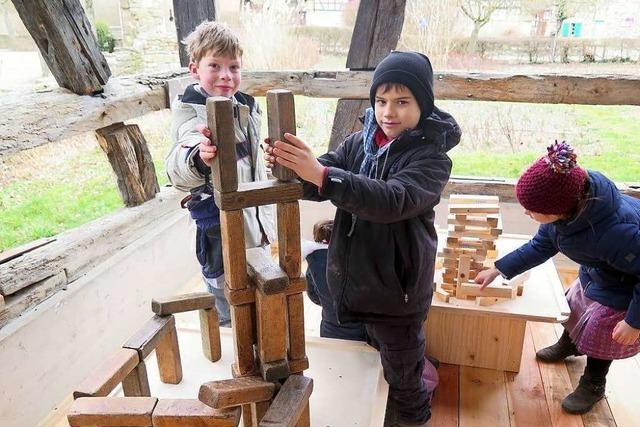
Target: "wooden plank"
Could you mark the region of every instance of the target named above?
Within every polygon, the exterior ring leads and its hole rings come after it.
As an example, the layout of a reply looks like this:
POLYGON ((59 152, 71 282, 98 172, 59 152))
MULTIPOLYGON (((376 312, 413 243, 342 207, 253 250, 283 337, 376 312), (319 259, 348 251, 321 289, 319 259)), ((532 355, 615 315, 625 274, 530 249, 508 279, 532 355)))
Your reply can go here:
POLYGON ((607 390, 606 394, 608 403, 612 413, 615 418, 618 427, 627 427, 636 426, 640 417, 640 407, 637 403, 637 386, 640 382, 640 366, 636 357, 627 359, 616 360, 612 363, 609 374, 607 376, 607 390))
POLYGON ((203 403, 212 408, 219 409, 238 406, 255 402, 267 401, 271 399, 275 392, 275 384, 271 382, 265 381, 259 377, 243 377, 233 379, 213 381, 203 383, 200 388, 198 398, 203 403))
POLYGON ((158 316, 156 315, 148 321, 132 336, 127 340, 123 346, 125 348, 129 348, 138 351, 140 360, 143 360, 156 348, 160 342, 171 330, 175 330, 175 319, 172 315, 166 316, 158 316))
POLYGON ((300 214, 299 203, 296 201, 288 203, 277 203, 277 210, 278 245, 279 257, 279 263, 282 268, 287 274, 289 278, 298 278, 301 274, 301 246, 300 223, 300 214))
POLYGON ((247 268, 247 274, 252 282, 261 291, 268 295, 280 293, 288 287, 289 279, 286 273, 277 265, 273 259, 268 256, 262 248, 251 248, 246 250, 247 268))
POLYGON ((74 391, 73 396, 75 400, 81 397, 102 397, 106 396, 120 383, 126 378, 133 369, 135 369, 139 362, 138 352, 136 350, 121 348, 96 370, 91 373, 74 391))
MULTIPOLYGON (((296 134, 295 104, 292 92, 284 89, 273 89, 268 91, 266 96, 267 106, 268 131, 269 139, 272 144, 277 140, 287 143, 289 142, 284 138, 284 133, 296 134)), ((290 181, 298 176, 295 172, 277 163, 272 167, 272 172, 275 177, 282 181, 290 181)))
POLYGON ((159 399, 152 415, 153 427, 236 427, 239 423, 241 412, 240 408, 232 408, 216 410, 204 404, 196 399, 159 399))
POLYGON ((123 392, 126 397, 150 397, 151 395, 147 373, 146 366, 143 360, 140 360, 138 364, 122 381, 123 392))
MULTIPOLYGON (((406 0, 383 1, 375 0, 374 1, 360 2, 357 14, 346 63, 346 67, 353 70, 373 70, 383 58, 387 56, 390 51, 396 48, 403 26, 406 0)), ((333 150, 349 135, 361 127, 358 119, 366 108, 370 106, 367 87, 365 101, 358 101, 345 98, 355 98, 344 93, 337 96, 342 98, 338 101, 330 138, 329 149, 333 150)))
POLYGON ((90 427, 116 426, 139 427, 152 427, 152 413, 157 402, 157 398, 151 397, 83 397, 74 401, 70 409, 67 417, 71 427, 90 427))
POLYGON ((221 359, 221 352, 220 329, 217 311, 214 307, 206 310, 200 310, 199 313, 201 330, 202 344, 204 354, 212 363, 221 359))
POLYGON ((481 226, 496 227, 498 223, 498 218, 489 216, 485 217, 476 217, 468 216, 464 219, 457 218, 458 215, 449 215, 447 223, 453 225, 476 226, 481 226))
POLYGON ((223 255, 223 262, 225 270, 225 285, 232 289, 246 289, 248 284, 246 268, 246 262, 243 213, 240 209, 232 211, 220 211, 220 219, 223 255))
POLYGON ((255 372, 256 368, 253 345, 256 341, 256 333, 252 317, 252 313, 255 309, 255 305, 251 304, 243 305, 231 306, 230 311, 233 331, 235 355, 235 366, 239 375, 243 375, 255 372))
MULTIPOLYGON (((572 415, 565 412, 561 409, 561 402, 573 389, 567 368, 563 362, 549 363, 538 362, 552 425, 557 426, 581 427, 584 426, 580 415, 572 415)), ((530 325, 535 351, 536 351, 553 344, 557 341, 557 337, 554 331, 554 326, 550 324, 532 322, 530 325)))
POLYGON ((479 215, 482 214, 495 214, 499 213, 499 205, 495 204, 449 204, 448 208, 450 213, 458 213, 479 215))
POLYGON ((130 207, 139 205, 154 198, 159 189, 155 168, 146 139, 136 124, 125 125, 121 123, 117 123, 104 128, 97 129, 95 133, 98 143, 107 156, 116 177, 119 191, 125 206, 130 207))
POLYGON ((450 194, 448 198, 450 204, 498 204, 500 200, 498 196, 493 195, 475 194, 450 194))
POLYGON ((194 292, 196 293, 191 293, 161 298, 156 298, 152 299, 151 304, 152 311, 156 314, 160 316, 190 311, 211 309, 215 307, 215 298, 211 293, 205 292, 194 292))
POLYGON ((461 254, 459 258, 458 263, 456 282, 456 287, 455 298, 465 298, 465 288, 461 285, 465 283, 469 280, 469 274, 471 259, 469 255, 461 254))
POLYGON ((205 21, 216 21, 215 0, 173 0, 173 8, 179 51, 180 65, 183 67, 188 67, 190 59, 186 48, 186 44, 182 42, 199 24, 205 21))
POLYGON ((285 382, 259 424, 260 427, 294 427, 303 413, 308 403, 313 387, 313 379, 299 375, 291 375, 285 382))
POLYGON ((483 297, 512 298, 516 298, 517 287, 512 287, 499 284, 491 284, 481 291, 481 285, 479 285, 474 283, 464 282, 459 284, 457 289, 462 291, 464 296, 483 297))
POLYGON ((459 425, 459 365, 443 364, 438 369, 439 384, 432 402, 432 417, 429 421, 429 427, 450 427, 459 425))
POLYGON ((288 333, 288 360, 294 360, 306 358, 305 341, 304 316, 304 299, 302 293, 286 296, 287 306, 287 313, 288 319, 287 323, 288 333))
POLYGON ((12 0, 18 14, 37 45, 41 54, 59 85, 81 95, 95 94, 102 91, 102 85, 107 82, 111 74, 109 66, 99 47, 90 23, 79 0, 67 0, 55 2, 45 2, 37 0, 12 0))
POLYGON ((506 427, 510 426, 509 410, 503 372, 494 370, 461 366, 460 371, 460 406, 459 423, 460 427, 475 426, 485 426, 506 427))
POLYGON ((286 303, 284 294, 280 294, 268 295, 259 290, 256 290, 257 335, 259 356, 262 363, 279 361, 286 358, 286 341, 287 337, 286 328, 286 303))
POLYGON ((524 342, 521 368, 518 373, 508 372, 504 372, 507 391, 508 405, 512 426, 535 427, 552 426, 541 376, 535 356, 535 352, 533 340, 529 326, 527 326, 524 342))
POLYGON ((0 252, 0 264, 2 264, 25 254, 50 243, 56 240, 54 237, 46 237, 48 238, 43 238, 12 248, 0 252))
POLYGON ((160 377, 161 381, 165 383, 175 384, 179 384, 182 380, 183 375, 181 363, 181 359, 175 323, 169 330, 159 341, 156 348, 156 354, 160 377))
POLYGON ((211 132, 211 141, 217 148, 216 155, 211 165, 211 177, 214 188, 221 193, 232 192, 238 190, 237 164, 235 142, 234 122, 233 113, 233 104, 231 100, 224 97, 215 96, 207 98, 206 102, 207 114, 207 125, 211 132))
POLYGON ((276 180, 266 180, 243 183, 239 183, 238 191, 224 193, 214 190, 214 199, 216 204, 220 210, 238 210, 250 207, 266 205, 278 203, 287 203, 296 201, 302 198, 302 185, 299 181, 288 182, 284 182, 276 180))

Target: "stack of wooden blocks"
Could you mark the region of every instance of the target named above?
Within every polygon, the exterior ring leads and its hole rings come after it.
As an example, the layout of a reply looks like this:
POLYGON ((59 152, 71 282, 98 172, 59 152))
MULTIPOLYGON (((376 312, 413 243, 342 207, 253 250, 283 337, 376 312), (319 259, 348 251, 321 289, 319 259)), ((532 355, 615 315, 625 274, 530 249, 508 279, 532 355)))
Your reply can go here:
POLYGON ((448 232, 446 244, 439 256, 443 258, 442 265, 444 269, 441 286, 435 289, 436 297, 448 303, 451 296, 460 299, 475 299, 480 306, 496 302, 501 298, 515 298, 519 288, 509 283, 504 283, 501 278, 483 290, 472 281, 485 266, 491 266, 497 255, 496 241, 502 233, 499 200, 498 196, 466 195, 450 195, 449 201, 448 232))
MULTIPOLYGON (((151 397, 143 359, 155 349, 162 382, 177 384, 183 378, 173 313, 199 309, 204 353, 212 361, 220 360, 220 337, 214 297, 207 293, 192 294, 152 301, 152 308, 156 314, 141 331, 132 337, 108 363, 78 388, 68 419, 72 427, 97 426, 153 426, 157 427, 238 426, 241 414, 244 426, 285 426, 308 427, 310 423, 309 400, 313 386, 313 380, 302 375, 309 365, 305 349, 303 293, 307 285, 301 271, 299 199, 302 195, 302 186, 291 171, 278 166, 272 171, 277 180, 238 184, 235 145, 223 142, 235 140, 233 104, 229 98, 213 97, 207 99, 208 124, 218 148, 212 171, 215 201, 220 210, 225 278, 225 294, 231 307, 235 360, 232 369, 233 379, 213 381, 201 384, 198 399, 158 399, 151 397), (245 250, 243 209, 272 204, 277 204, 279 264, 261 248, 245 250), (122 381, 125 397, 106 397, 122 381)), ((284 132, 296 133, 293 95, 288 91, 274 90, 267 93, 269 134, 271 140, 282 139, 284 132)))

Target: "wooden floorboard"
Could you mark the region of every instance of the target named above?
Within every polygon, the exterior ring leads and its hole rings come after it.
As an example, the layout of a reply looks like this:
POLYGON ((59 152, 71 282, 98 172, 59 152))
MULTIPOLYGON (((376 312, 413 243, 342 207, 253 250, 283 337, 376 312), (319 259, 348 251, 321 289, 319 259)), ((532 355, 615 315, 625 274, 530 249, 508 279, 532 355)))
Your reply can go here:
POLYGON ((493 426, 497 427, 510 426, 510 421, 506 385, 504 379, 504 372, 489 369, 460 366, 460 394, 459 427, 476 427, 493 426))
POLYGON ((432 404, 432 417, 429 423, 429 427, 446 427, 457 426, 459 422, 459 366, 446 364, 442 364, 438 370, 439 380, 439 385, 434 397, 432 404))
POLYGON ((640 366, 636 358, 628 358, 630 359, 617 360, 613 362, 607 377, 607 400, 618 427, 636 427, 640 425, 640 366))

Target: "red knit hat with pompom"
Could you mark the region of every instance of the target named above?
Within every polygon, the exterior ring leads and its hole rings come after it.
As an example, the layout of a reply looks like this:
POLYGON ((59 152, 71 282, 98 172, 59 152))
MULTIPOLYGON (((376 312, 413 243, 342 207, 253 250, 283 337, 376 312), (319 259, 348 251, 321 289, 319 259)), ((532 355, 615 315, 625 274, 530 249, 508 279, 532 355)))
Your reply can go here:
POLYGON ((576 164, 576 155, 572 147, 565 142, 560 143, 556 142, 547 148, 547 154, 531 165, 518 180, 516 187, 516 195, 519 202, 524 208, 535 213, 560 215, 569 213, 576 208, 577 204, 583 193, 587 177, 587 172, 576 164))

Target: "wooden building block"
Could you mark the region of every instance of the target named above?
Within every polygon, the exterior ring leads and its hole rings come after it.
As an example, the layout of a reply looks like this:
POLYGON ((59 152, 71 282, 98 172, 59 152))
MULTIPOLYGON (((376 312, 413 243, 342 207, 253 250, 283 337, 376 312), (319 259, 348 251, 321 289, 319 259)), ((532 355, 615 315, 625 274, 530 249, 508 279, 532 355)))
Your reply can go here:
POLYGON ((449 203, 449 212, 453 213, 472 214, 476 215, 485 214, 495 214, 499 213, 499 204, 453 204, 449 203))
POLYGON ((252 427, 257 427, 267 411, 270 405, 270 401, 265 401, 261 402, 257 402, 250 404, 251 417, 252 421, 252 427))
POLYGON ((306 357, 305 342, 304 319, 304 301, 302 292, 297 294, 287 296, 288 336, 288 356, 289 360, 301 359, 306 357))
POLYGON ((288 287, 289 279, 285 271, 276 264, 273 259, 268 256, 262 248, 252 248, 246 250, 247 268, 247 273, 251 281, 263 292, 267 295, 280 293, 288 287))
POLYGON ((242 289, 247 288, 248 284, 246 268, 245 242, 244 233, 244 223, 242 210, 236 210, 232 211, 220 211, 220 220, 223 255, 223 261, 225 272, 225 283, 231 289, 242 289))
POLYGON ((458 204, 499 204, 499 196, 489 195, 467 194, 449 194, 449 203, 458 204))
POLYGON ((450 300, 450 293, 445 290, 441 289, 437 289, 434 293, 434 296, 440 300, 448 303, 450 300))
POLYGON ((138 364, 122 381, 123 392, 126 397, 150 397, 151 395, 147 374, 146 365, 142 359, 138 364))
POLYGON ((300 419, 306 408, 313 388, 313 379, 300 375, 291 375, 285 382, 270 406, 259 425, 262 427, 295 427, 300 419))
POLYGON ((106 396, 134 370, 138 364, 139 360, 138 351, 131 349, 121 348, 102 365, 80 384, 73 393, 73 398, 77 399, 81 397, 102 397, 106 396))
POLYGON ((463 282, 457 286, 459 290, 460 288, 465 296, 482 297, 513 298, 516 296, 517 288, 513 288, 508 286, 496 285, 491 284, 481 291, 480 285, 473 283, 463 282))
POLYGON ((296 201, 302 197, 302 185, 299 181, 283 182, 275 180, 266 180, 239 184, 237 191, 223 193, 214 189, 214 200, 219 209, 223 211, 228 210, 237 210, 249 207, 266 205, 278 203, 286 203, 296 201))
POLYGON ((265 381, 276 381, 287 377, 291 374, 288 361, 285 359, 269 362, 260 362, 260 373, 265 381))
POLYGON ((236 427, 240 421, 241 411, 240 407, 223 409, 214 409, 208 406, 196 399, 159 399, 152 415, 153 427, 236 427))
POLYGON ((450 294, 455 294, 455 291, 456 285, 451 283, 443 283, 440 285, 442 289, 443 290, 450 294))
POLYGON ((216 155, 211 166, 211 177, 214 188, 221 193, 232 192, 238 189, 237 165, 236 152, 236 143, 232 101, 228 98, 224 97, 213 96, 206 99, 207 119, 207 123, 208 127, 211 132, 211 139, 213 143, 217 148, 216 155))
POLYGON ((447 223, 452 225, 473 226, 485 227, 492 228, 496 228, 498 224, 498 217, 494 216, 479 217, 465 216, 461 218, 457 215, 448 215, 447 223))
POLYGON ((287 335, 286 330, 286 322, 287 320, 285 295, 281 293, 273 295, 268 295, 260 290, 256 290, 256 309, 257 333, 259 357, 262 363, 279 361, 285 359, 287 355, 286 346, 287 335))
POLYGON ((475 298, 476 304, 479 306, 489 306, 501 301, 505 299, 501 298, 493 297, 480 297, 480 296, 475 298))
POLYGON ((310 407, 308 401, 307 404, 303 410, 303 411, 299 418, 297 424, 296 422, 296 427, 309 427, 311 426, 310 417, 310 407))
POLYGON ((245 377, 250 376, 259 376, 261 375, 259 370, 257 366, 257 364, 254 370, 243 373, 242 374, 238 368, 238 367, 237 363, 233 362, 231 366, 232 373, 232 377, 235 378, 245 377))
POLYGON ((158 343, 156 350, 156 354, 161 382, 175 384, 180 383, 183 375, 182 371, 181 360, 177 335, 177 332, 174 326, 158 343))
POLYGON ((219 321, 217 311, 215 308, 204 310, 199 310, 202 343, 204 355, 213 363, 221 359, 221 346, 219 321))
POLYGON ((455 298, 464 298, 465 294, 464 289, 460 285, 467 282, 468 280, 471 258, 469 255, 462 254, 459 259, 458 270, 456 281, 456 291, 455 298))
POLYGON ((144 360, 153 350, 155 350, 159 343, 171 330, 175 330, 175 319, 173 315, 165 316, 159 316, 155 315, 135 334, 126 341, 122 347, 137 350, 139 354, 140 360, 144 360))
POLYGON ((309 368, 309 361, 307 357, 305 356, 304 358, 295 360, 290 360, 288 361, 289 369, 290 373, 293 374, 301 373, 309 368))
POLYGON ((251 304, 255 302, 255 287, 251 286, 244 289, 238 289, 234 290, 229 288, 225 282, 225 288, 224 290, 226 299, 230 305, 238 305, 251 304))
POLYGON ((160 316, 190 311, 210 309, 215 307, 215 298, 210 292, 196 292, 198 293, 193 293, 178 295, 170 297, 158 298, 152 299, 152 311, 156 314, 160 316))
POLYGON ((241 406, 242 410, 242 417, 243 427, 252 427, 257 424, 256 423, 253 418, 253 414, 251 408, 251 404, 246 404, 241 406))
POLYGON ((202 384, 199 391, 198 399, 211 408, 218 409, 238 406, 255 402, 267 401, 271 399, 275 392, 275 384, 271 382, 265 381, 259 377, 244 377, 240 378, 207 382, 202 384))
POLYGON ((240 376, 255 372, 257 368, 255 362, 253 345, 256 341, 256 333, 252 313, 255 309, 255 304, 247 304, 245 305, 231 306, 230 310, 233 332, 235 355, 235 362, 237 371, 240 376))
POLYGON ((301 247, 300 224, 300 214, 298 201, 287 203, 278 203, 277 208, 279 264, 286 273, 290 279, 300 277, 301 273, 301 247))
POLYGON ((147 397, 83 397, 74 401, 68 413, 67 418, 71 427, 113 427, 117 426, 138 427, 152 427, 152 414, 157 402, 157 398, 147 397))
MULTIPOLYGON (((295 106, 293 94, 290 90, 277 89, 267 90, 267 108, 268 130, 269 140, 273 143, 278 140, 288 143, 284 138, 284 133, 296 134, 295 106)), ((283 181, 290 181, 298 176, 293 171, 279 164, 275 164, 272 171, 274 176, 283 181)))

